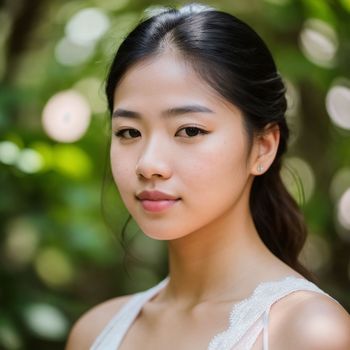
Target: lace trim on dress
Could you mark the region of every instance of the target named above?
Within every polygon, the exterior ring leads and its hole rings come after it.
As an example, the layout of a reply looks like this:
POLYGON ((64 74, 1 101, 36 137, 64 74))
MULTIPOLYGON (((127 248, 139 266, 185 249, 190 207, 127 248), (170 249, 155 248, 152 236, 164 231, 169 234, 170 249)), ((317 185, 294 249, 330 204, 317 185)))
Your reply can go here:
MULTIPOLYGON (((233 305, 229 318, 229 325, 226 330, 213 336, 208 346, 207 350, 231 350, 242 339, 239 345, 239 350, 249 350, 258 335, 258 330, 257 328, 246 338, 241 339, 246 333, 257 321, 265 311, 263 324, 265 329, 266 316, 268 318, 268 312, 272 304, 291 292, 301 290, 307 290, 319 292, 330 297, 338 303, 339 302, 311 282, 305 279, 292 276, 288 276, 275 281, 265 281, 260 283, 249 297, 233 305)), ((160 291, 168 282, 171 277, 167 277, 150 289, 136 293, 120 310, 110 321, 97 338, 90 349, 93 350, 114 350, 118 348, 126 333, 132 323, 142 308, 144 304, 160 291)), ((264 331, 264 350, 268 350, 267 343, 267 333, 264 331)), ((260 323, 258 327, 263 328, 260 323)))
MULTIPOLYGON (((250 327, 248 331, 244 335, 238 342, 238 343, 234 345, 233 349, 236 350, 242 350, 251 349, 252 347, 255 343, 258 337, 261 333, 263 329, 263 317, 260 317, 258 321, 250 327)), ((266 346, 262 349, 267 350, 266 346)))
POLYGON ((338 302, 328 294, 322 290, 313 283, 305 279, 292 276, 287 276, 280 280, 263 282, 258 285, 251 296, 234 305, 231 311, 229 319, 229 327, 224 331, 214 336, 210 342, 207 350, 231 350, 233 346, 237 343, 249 328, 253 324, 259 319, 266 309, 267 309, 275 302, 284 296, 294 291, 301 290, 306 290, 319 292, 330 297, 337 302, 338 302))

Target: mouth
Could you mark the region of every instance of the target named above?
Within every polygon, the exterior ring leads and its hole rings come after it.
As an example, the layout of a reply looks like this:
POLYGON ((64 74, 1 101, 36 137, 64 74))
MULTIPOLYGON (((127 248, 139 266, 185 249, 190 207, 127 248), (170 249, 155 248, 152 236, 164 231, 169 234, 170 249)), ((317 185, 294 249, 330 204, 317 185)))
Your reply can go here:
POLYGON ((164 200, 175 200, 179 198, 169 193, 167 193, 157 190, 145 190, 140 193, 137 194, 137 198, 141 200, 149 200, 153 201, 164 200))
POLYGON ((140 203, 145 210, 151 212, 160 212, 170 208, 175 205, 175 204, 181 200, 181 198, 175 199, 165 199, 157 200, 141 199, 137 198, 140 203))

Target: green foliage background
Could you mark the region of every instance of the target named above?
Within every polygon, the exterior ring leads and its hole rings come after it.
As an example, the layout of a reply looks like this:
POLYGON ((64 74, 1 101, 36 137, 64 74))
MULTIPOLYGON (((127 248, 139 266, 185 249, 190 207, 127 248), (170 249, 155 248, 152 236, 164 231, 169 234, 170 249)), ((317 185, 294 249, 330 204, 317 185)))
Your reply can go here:
MULTIPOLYGON (((128 216, 109 175, 104 172, 107 159, 108 115, 105 109, 95 110, 87 133, 77 142, 64 144, 52 140, 45 134, 41 125, 41 113, 48 99, 61 90, 76 88, 88 97, 93 106, 104 104, 103 83, 109 63, 115 50, 123 37, 141 17, 143 10, 152 5, 179 5, 184 2, 108 0, 49 0, 1 0, 0 5, 0 141, 11 141, 21 149, 35 149, 45 160, 45 166, 40 172, 30 173, 23 171, 15 164, 0 164, 0 349, 63 349, 70 325, 86 310, 105 299, 151 287, 167 274, 166 244, 148 239, 140 233, 136 224, 131 221, 127 228, 127 245, 133 254, 125 254, 120 239, 120 232, 128 216), (55 60, 54 52, 57 42, 63 37, 66 23, 77 11, 88 7, 99 7, 107 13, 111 21, 111 27, 98 43, 93 56, 87 61, 77 66, 63 66, 55 60), (92 91, 87 88, 86 78, 93 79, 96 89, 92 91)), ((350 133, 332 125, 325 107, 326 92, 337 77, 349 79, 350 45, 350 0, 323 1, 319 0, 221 0, 207 3, 234 14, 251 24, 269 45, 277 62, 281 74, 293 84, 299 97, 298 111, 290 120, 294 140, 290 147, 289 156, 302 158, 310 165, 315 175, 315 190, 303 208, 313 239, 303 257, 320 278, 322 288, 332 294, 350 311, 349 270, 349 252, 350 232, 340 228, 336 218, 336 202, 330 191, 334 175, 338 170, 350 168, 350 133), (331 68, 320 67, 312 63, 301 53, 298 36, 307 18, 318 18, 330 24, 338 34, 339 45, 336 65, 331 68)), ((350 176, 345 171, 344 182, 350 188, 350 176)))

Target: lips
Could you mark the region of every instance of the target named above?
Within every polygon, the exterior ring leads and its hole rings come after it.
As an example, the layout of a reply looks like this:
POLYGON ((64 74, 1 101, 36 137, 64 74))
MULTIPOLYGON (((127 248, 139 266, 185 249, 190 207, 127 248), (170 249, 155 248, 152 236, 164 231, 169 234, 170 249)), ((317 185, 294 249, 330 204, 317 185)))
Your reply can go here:
POLYGON ((151 212, 161 212, 171 207, 177 203, 181 198, 175 196, 170 194, 158 191, 143 191, 136 196, 138 200, 140 200, 142 206, 146 211, 151 212))
POLYGON ((175 200, 180 199, 180 198, 170 194, 158 191, 143 191, 136 196, 139 200, 161 201, 164 200, 175 200))

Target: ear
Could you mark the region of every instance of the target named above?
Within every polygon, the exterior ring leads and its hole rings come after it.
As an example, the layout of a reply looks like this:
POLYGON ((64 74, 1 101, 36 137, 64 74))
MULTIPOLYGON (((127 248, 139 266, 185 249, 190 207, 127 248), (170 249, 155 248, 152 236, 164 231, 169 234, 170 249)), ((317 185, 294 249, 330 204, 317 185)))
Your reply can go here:
POLYGON ((264 129, 263 132, 256 136, 254 142, 254 148, 252 153, 251 166, 251 174, 256 175, 261 175, 266 172, 273 162, 275 158, 278 148, 280 136, 280 131, 278 125, 269 123, 264 129))

